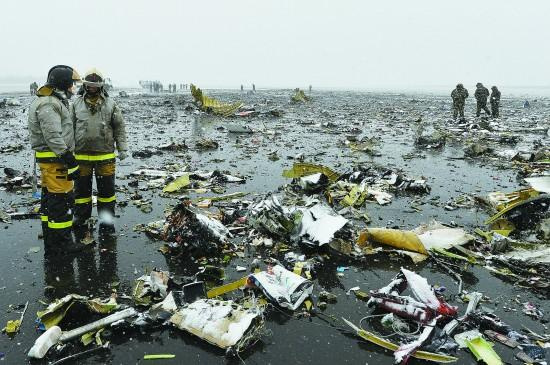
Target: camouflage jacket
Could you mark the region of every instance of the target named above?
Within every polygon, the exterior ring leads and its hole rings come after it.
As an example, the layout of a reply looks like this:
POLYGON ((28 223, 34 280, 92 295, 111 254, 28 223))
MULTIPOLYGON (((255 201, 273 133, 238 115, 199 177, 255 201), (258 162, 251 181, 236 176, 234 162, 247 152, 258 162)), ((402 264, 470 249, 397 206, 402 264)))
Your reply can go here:
POLYGON ((464 103, 466 98, 469 96, 467 89, 464 88, 460 89, 456 88, 452 91, 451 96, 452 98, 454 103, 464 103))
POLYGON ((501 96, 501 92, 497 90, 496 91, 492 91, 490 97, 490 101, 498 103, 500 100, 501 96))
POLYGON ((474 95, 477 101, 485 101, 486 103, 488 96, 489 98, 489 91, 487 88, 483 87, 478 87, 480 88, 477 88, 474 95))

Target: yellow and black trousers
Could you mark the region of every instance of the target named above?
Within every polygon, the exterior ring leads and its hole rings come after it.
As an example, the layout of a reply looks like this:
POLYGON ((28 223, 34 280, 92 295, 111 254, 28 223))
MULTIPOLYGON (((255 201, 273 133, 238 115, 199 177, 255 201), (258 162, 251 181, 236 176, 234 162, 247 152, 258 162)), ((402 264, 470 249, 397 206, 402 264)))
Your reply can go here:
POLYGON ((73 190, 73 181, 68 180, 67 169, 64 164, 57 162, 44 162, 45 159, 39 160, 37 151, 37 159, 41 173, 42 186, 41 203, 40 209, 45 250, 45 254, 64 251, 68 245, 72 245, 73 241, 71 233, 73 218, 74 197, 73 190))
POLYGON ((97 210, 100 224, 100 228, 113 229, 116 199, 115 192, 115 157, 114 153, 102 154, 92 154, 78 153, 74 155, 80 166, 80 176, 75 183, 75 215, 74 224, 80 228, 84 226, 87 219, 91 218, 92 208, 92 179, 94 174, 97 188, 97 210))

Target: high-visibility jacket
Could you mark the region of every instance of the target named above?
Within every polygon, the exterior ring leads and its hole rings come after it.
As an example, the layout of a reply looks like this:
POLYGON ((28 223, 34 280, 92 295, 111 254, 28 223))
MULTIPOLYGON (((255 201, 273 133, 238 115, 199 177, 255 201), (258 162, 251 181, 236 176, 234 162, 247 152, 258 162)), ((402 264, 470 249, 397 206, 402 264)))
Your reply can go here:
POLYGON ((75 132, 75 157, 80 162, 99 162, 103 161, 114 160, 115 156, 114 152, 115 148, 119 151, 127 151, 127 146, 125 126, 121 111, 117 104, 109 97, 103 94, 93 106, 88 105, 85 100, 86 95, 78 97, 71 106, 70 110, 75 132))
POLYGON ((59 162, 57 157, 68 150, 73 151, 75 145, 73 124, 70 115, 68 107, 68 102, 62 93, 58 92, 47 86, 42 86, 37 93, 37 97, 31 104, 29 108, 28 124, 31 146, 35 152, 38 162, 59 162))

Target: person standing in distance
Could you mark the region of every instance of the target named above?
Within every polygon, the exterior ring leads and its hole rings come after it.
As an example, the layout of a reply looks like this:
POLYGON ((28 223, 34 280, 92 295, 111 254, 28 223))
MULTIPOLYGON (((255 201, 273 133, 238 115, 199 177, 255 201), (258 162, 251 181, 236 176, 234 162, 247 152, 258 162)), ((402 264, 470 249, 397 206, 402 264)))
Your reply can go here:
POLYGON ((500 103, 501 93, 496 86, 492 86, 491 91, 490 97, 491 111, 493 118, 499 118, 499 109, 500 103))
POLYGON ((484 87, 482 83, 477 83, 476 86, 476 90, 474 94, 477 103, 476 104, 477 107, 476 112, 476 117, 479 117, 482 109, 484 110, 487 115, 491 115, 491 114, 487 106, 487 99, 489 96, 489 91, 488 89, 484 87))
POLYGON ((464 88, 463 84, 459 83, 456 87, 451 93, 451 97, 453 101, 453 118, 456 123, 457 116, 460 115, 460 121, 464 121, 464 108, 466 99, 469 95, 467 89, 464 88))

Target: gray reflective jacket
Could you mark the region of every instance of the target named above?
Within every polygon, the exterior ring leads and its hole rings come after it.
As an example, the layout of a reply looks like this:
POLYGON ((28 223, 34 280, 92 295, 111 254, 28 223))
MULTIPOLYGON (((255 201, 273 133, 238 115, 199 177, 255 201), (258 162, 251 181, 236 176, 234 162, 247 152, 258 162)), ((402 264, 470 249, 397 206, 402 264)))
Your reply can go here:
POLYGON ((79 96, 71 106, 71 115, 74 126, 75 140, 75 150, 77 154, 84 153, 112 153, 115 149, 115 142, 117 151, 127 151, 127 147, 125 126, 121 111, 114 101, 109 96, 103 96, 95 106, 94 110, 88 106, 84 99, 84 96, 79 96))
POLYGON ((53 152, 57 157, 67 150, 73 151, 75 146, 73 124, 71 120, 69 111, 66 105, 67 100, 62 100, 62 95, 57 96, 54 90, 46 86, 42 86, 37 93, 38 97, 32 102, 29 108, 28 125, 31 145, 32 149, 38 152, 53 152))

